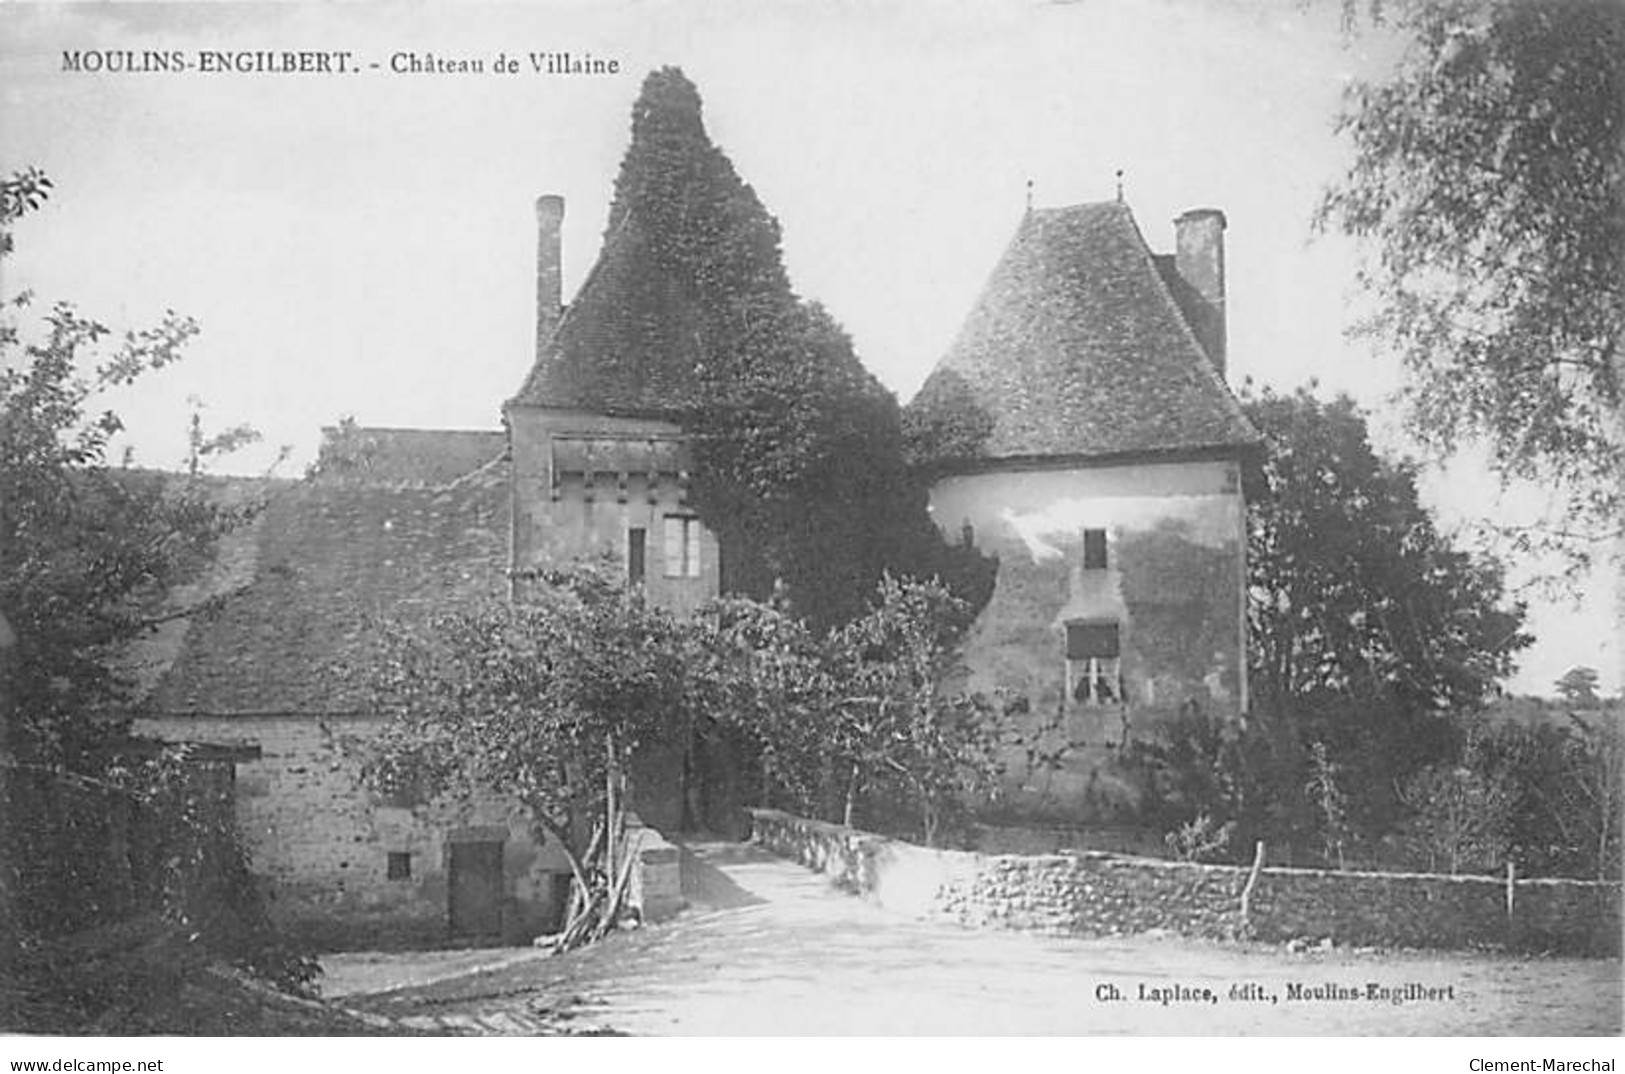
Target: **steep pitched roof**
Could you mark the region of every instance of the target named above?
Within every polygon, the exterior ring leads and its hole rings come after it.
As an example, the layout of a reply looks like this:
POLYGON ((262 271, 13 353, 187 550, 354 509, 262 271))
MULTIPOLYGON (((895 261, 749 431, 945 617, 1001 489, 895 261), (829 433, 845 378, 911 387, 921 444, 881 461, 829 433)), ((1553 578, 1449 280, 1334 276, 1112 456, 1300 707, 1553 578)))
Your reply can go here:
POLYGON ((500 596, 505 592, 509 517, 509 466, 497 460, 448 486, 416 487, 300 482, 277 492, 249 528, 235 533, 221 549, 207 595, 220 599, 217 612, 193 617, 167 668, 162 668, 143 708, 153 713, 342 713, 368 709, 367 667, 376 656, 376 619, 421 613, 468 595, 500 596))
POLYGON ((675 413, 692 394, 696 364, 700 356, 695 310, 686 285, 658 263, 635 214, 628 213, 606 239, 596 263, 540 352, 534 365, 511 404, 588 410, 599 413, 655 416, 675 413))
POLYGON ((928 428, 935 422, 958 423, 959 435, 940 435, 929 462, 1091 457, 1137 453, 1244 447, 1260 439, 1193 335, 1126 205, 1110 202, 1028 212, 956 339, 909 407, 911 427, 928 428))

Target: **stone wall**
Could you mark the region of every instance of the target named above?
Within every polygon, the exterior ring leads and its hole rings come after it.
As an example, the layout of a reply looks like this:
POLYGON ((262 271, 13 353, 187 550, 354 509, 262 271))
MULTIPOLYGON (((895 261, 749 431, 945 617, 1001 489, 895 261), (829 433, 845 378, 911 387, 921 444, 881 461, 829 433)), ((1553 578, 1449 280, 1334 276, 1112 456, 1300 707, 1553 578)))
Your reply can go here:
POLYGON ((518 804, 493 795, 454 805, 398 805, 383 801, 360 786, 355 748, 379 725, 373 717, 241 716, 162 717, 138 720, 136 732, 169 740, 259 749, 259 759, 236 764, 236 817, 256 872, 268 880, 273 916, 287 928, 323 946, 402 946, 442 942, 448 937, 448 873, 451 844, 461 839, 502 843, 501 939, 518 943, 556 927, 568 865, 559 847, 535 839, 528 815, 518 804), (406 855, 405 875, 390 876, 390 855, 406 855))
POLYGON ((628 837, 633 841, 632 852, 636 855, 637 865, 630 879, 628 902, 645 922, 661 921, 674 915, 686 905, 681 886, 681 866, 680 849, 666 840, 656 830, 639 825, 628 827, 628 837))
POLYGON ((1351 945, 1450 948, 1496 946, 1605 955, 1620 951, 1621 884, 1568 880, 1527 880, 1516 882, 1509 916, 1505 881, 1483 877, 1338 872, 1274 868, 1261 869, 1244 918, 1240 905, 1251 872, 1248 868, 1175 862, 1091 852, 1041 855, 995 855, 927 849, 848 828, 768 810, 753 810, 753 839, 770 850, 828 874, 840 885, 900 913, 949 919, 962 924, 1079 935, 1116 935, 1162 930, 1195 937, 1328 940, 1351 945))

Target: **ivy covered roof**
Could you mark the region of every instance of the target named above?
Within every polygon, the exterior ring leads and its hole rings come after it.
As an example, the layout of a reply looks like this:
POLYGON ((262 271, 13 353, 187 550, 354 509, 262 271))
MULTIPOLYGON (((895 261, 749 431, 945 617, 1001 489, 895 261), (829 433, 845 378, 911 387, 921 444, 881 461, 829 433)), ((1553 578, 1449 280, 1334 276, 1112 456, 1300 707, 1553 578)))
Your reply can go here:
POLYGON ((700 354, 698 311, 678 277, 663 265, 636 214, 627 214, 611 227, 598 258, 575 299, 564 312, 551 337, 542 344, 535 363, 512 404, 587 410, 605 414, 666 415, 682 410, 694 388, 696 363, 700 354))
POLYGON ((1261 440, 1194 336, 1126 204, 1110 202, 1028 211, 956 339, 910 405, 907 419, 919 463, 948 466, 990 461, 1077 458, 1247 447, 1261 440))

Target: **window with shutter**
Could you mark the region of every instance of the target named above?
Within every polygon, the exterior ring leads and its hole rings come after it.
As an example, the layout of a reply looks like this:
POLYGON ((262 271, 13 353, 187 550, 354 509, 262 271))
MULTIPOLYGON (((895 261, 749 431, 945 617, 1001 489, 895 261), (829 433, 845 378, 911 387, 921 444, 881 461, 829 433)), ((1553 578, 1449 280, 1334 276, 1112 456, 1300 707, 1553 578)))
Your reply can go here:
POLYGON ((1066 651, 1067 695, 1075 702, 1092 705, 1120 704, 1124 699, 1121 678, 1119 624, 1115 622, 1071 622, 1066 625, 1066 651))

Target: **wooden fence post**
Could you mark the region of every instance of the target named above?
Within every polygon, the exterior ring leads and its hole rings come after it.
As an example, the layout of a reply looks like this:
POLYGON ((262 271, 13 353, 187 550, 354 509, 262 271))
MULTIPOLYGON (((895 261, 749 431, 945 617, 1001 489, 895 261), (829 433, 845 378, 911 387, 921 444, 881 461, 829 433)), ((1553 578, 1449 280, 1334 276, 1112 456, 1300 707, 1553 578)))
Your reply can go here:
POLYGON ((1262 839, 1255 842, 1255 854, 1250 873, 1241 895, 1240 906, 1240 911, 1244 929, 1250 926, 1250 920, 1251 898, 1263 865, 1265 854, 1265 844, 1262 839))
POLYGON ((1509 859, 1506 863, 1505 903, 1509 936, 1515 931, 1515 899, 1516 869, 1515 862, 1509 859))

